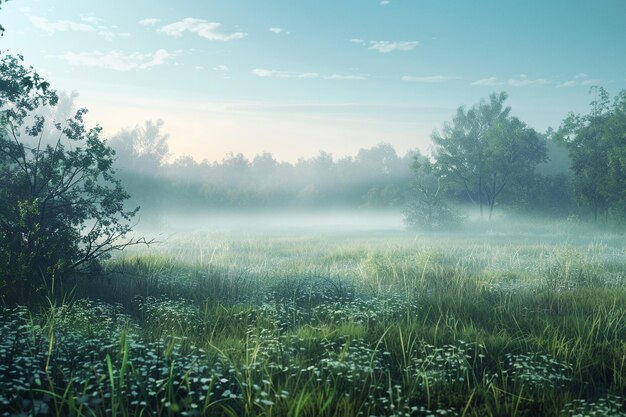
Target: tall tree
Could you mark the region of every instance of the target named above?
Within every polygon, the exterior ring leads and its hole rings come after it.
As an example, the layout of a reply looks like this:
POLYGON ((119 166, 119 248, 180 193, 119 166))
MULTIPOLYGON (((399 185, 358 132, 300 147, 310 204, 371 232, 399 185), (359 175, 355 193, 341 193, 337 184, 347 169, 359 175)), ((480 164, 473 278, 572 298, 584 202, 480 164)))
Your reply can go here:
POLYGON ((566 144, 572 161, 573 180, 575 193, 579 202, 590 207, 596 220, 603 214, 607 219, 611 210, 617 208, 626 201, 626 90, 622 91, 612 102, 606 90, 601 87, 593 87, 591 91, 597 96, 591 103, 591 112, 586 115, 569 114, 555 134, 556 138, 566 144))
POLYGON ((484 206, 488 206, 490 218, 498 198, 504 189, 533 174, 534 167, 540 162, 546 159, 546 144, 537 132, 518 119, 510 115, 511 109, 503 104, 508 96, 503 92, 498 94, 491 94, 488 101, 484 100, 468 109, 460 106, 451 123, 445 123, 441 132, 433 132, 432 139, 435 144, 434 156, 435 160, 434 171, 443 179, 455 184, 465 191, 471 201, 478 203, 482 215, 484 206))

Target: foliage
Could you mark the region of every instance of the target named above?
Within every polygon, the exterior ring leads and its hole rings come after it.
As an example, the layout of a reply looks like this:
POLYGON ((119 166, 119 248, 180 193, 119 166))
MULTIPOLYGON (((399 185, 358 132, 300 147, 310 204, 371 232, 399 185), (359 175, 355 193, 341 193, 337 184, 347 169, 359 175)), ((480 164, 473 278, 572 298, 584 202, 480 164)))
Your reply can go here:
POLYGON ((136 204, 142 206, 142 218, 159 211, 176 210, 200 210, 229 208, 246 209, 298 207, 312 208, 345 206, 373 208, 402 207, 411 177, 410 165, 414 153, 398 155, 391 145, 382 143, 368 149, 362 149, 353 157, 337 158, 328 153, 322 152, 313 157, 301 158, 295 163, 280 161, 271 153, 263 153, 249 159, 242 154, 229 154, 220 161, 213 162, 205 161, 198 162, 189 156, 181 157, 169 163, 163 163, 167 156, 166 135, 162 123, 158 121, 148 121, 143 126, 124 130, 114 135, 108 143, 114 148, 119 156, 117 160, 118 174, 136 204))
POLYGON ((155 121, 146 121, 144 126, 136 126, 132 130, 128 129, 124 129, 119 132, 110 139, 109 144, 118 153, 117 165, 131 167, 140 172, 154 173, 169 155, 169 148, 167 142, 170 135, 162 133, 163 121, 159 119, 155 121))
POLYGON ((412 166, 415 176, 412 186, 412 193, 405 208, 405 223, 410 227, 425 230, 439 230, 460 225, 462 219, 459 214, 449 207, 445 200, 445 193, 443 188, 441 179, 436 176, 433 172, 432 165, 426 158, 421 158, 417 155, 412 166))
POLYGON ((0 261, 1 265, 0 282, 5 292, 13 297, 19 297, 70 270, 91 270, 98 267, 98 259, 105 257, 112 251, 139 242, 123 239, 131 229, 129 222, 138 210, 124 210, 123 203, 129 196, 113 175, 114 151, 100 138, 101 127, 87 128, 84 121, 85 109, 78 110, 75 115, 62 123, 58 122, 51 128, 42 115, 36 113, 46 105, 56 105, 58 98, 56 92, 50 89, 49 84, 31 68, 23 67, 23 57, 5 56, 0 63, 0 122, 0 261), (51 129, 55 136, 54 140, 47 139, 51 129))
POLYGON ((436 161, 435 169, 439 176, 461 187, 472 201, 478 202, 482 214, 484 204, 488 206, 490 217, 497 199, 505 188, 526 180, 533 175, 533 168, 547 157, 545 144, 537 133, 517 118, 510 116, 510 107, 505 107, 506 93, 491 94, 488 101, 482 101, 469 109, 460 107, 450 123, 445 123, 441 133, 436 132, 431 136, 435 146, 434 157, 436 161))
POLYGON ((501 199, 506 202, 507 207, 521 213, 540 215, 547 215, 557 218, 564 218, 578 211, 578 205, 574 197, 572 189, 571 178, 570 174, 546 174, 536 173, 514 188, 504 190, 501 199))
POLYGON ((575 195, 579 202, 588 206, 593 210, 595 220, 602 214, 607 218, 612 213, 620 218, 620 209, 626 200, 626 90, 622 91, 611 103, 607 91, 600 87, 595 87, 591 90, 596 93, 596 99, 592 100, 590 113, 586 115, 569 114, 555 134, 567 147, 572 161, 573 181, 575 195))

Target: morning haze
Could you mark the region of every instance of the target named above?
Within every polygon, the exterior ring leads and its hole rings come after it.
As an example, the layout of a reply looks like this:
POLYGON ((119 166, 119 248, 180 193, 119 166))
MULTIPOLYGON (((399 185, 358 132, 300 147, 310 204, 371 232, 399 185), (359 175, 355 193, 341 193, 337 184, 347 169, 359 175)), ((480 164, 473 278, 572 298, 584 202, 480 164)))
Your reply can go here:
POLYGON ((0 0, 0 385, 0 416, 413 416, 626 416, 626 57, 623 53, 625 3, 620 1, 470 2, 389 0, 307 1, 80 1, 0 0))

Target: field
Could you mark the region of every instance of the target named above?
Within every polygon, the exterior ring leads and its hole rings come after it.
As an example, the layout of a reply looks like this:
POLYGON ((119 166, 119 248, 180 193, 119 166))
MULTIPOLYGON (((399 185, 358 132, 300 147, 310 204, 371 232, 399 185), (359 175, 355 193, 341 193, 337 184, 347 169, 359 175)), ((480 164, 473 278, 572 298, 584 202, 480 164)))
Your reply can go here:
POLYGON ((107 263, 104 278, 86 277, 59 284, 48 305, 1 309, 0 325, 0 415, 147 416, 204 415, 263 416, 626 416, 626 235, 596 230, 574 222, 503 221, 474 223, 463 232, 433 235, 394 230, 291 229, 287 231, 221 232, 186 232, 161 239, 164 243, 118 255, 107 263))

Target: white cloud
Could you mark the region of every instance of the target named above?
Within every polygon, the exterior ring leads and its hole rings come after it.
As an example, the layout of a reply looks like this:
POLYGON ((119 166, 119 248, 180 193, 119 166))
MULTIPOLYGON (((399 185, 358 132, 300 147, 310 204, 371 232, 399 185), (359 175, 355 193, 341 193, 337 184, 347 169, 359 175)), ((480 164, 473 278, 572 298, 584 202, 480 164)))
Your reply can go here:
POLYGON ((456 76, 432 75, 434 76, 405 76, 401 77, 401 81, 419 82, 428 83, 439 83, 453 80, 457 80, 461 78, 456 76))
POLYGON ((229 67, 225 65, 218 65, 214 67, 213 66, 213 70, 218 71, 228 71, 229 69, 229 67))
POLYGON ((294 72, 274 70, 260 69, 255 69, 251 71, 255 75, 259 77, 266 78, 274 77, 281 78, 300 78, 307 79, 318 78, 321 76, 317 73, 309 72, 300 73, 302 72, 294 72))
POLYGON ((334 80, 367 80, 368 78, 367 76, 363 75, 348 75, 336 74, 332 74, 332 75, 325 77, 325 79, 334 80))
POLYGON ((94 32, 95 30, 93 26, 85 23, 81 23, 65 20, 61 20, 54 22, 49 21, 45 18, 40 16, 34 16, 30 15, 29 19, 31 23, 36 28, 51 35, 57 32, 67 32, 71 31, 80 32, 94 32))
POLYGON ((362 39, 354 38, 349 40, 353 43, 362 44, 366 42, 362 39))
POLYGON ((504 84, 504 82, 498 81, 497 78, 492 76, 487 78, 477 80, 471 83, 472 85, 483 86, 495 86, 504 84))
POLYGON ((102 24, 105 20, 97 17, 96 17, 92 14, 83 14, 85 15, 81 15, 81 20, 89 24, 96 25, 102 24))
POLYGON ((154 18, 146 18, 138 21, 137 23, 144 26, 154 26, 160 22, 161 20, 162 19, 154 18))
POLYGON ((105 40, 108 41, 112 41, 114 38, 119 37, 129 37, 131 33, 117 33, 109 31, 99 31, 98 30, 97 35, 101 37, 105 40))
POLYGON ((277 27, 272 27, 268 29, 270 30, 269 31, 276 34, 289 34, 291 33, 287 31, 283 28, 277 27))
POLYGON ((180 37, 185 32, 190 32, 209 40, 220 41, 227 41, 241 39, 247 36, 247 33, 241 32, 224 33, 220 30, 222 25, 216 22, 209 22, 203 19, 189 18, 182 19, 184 20, 165 25, 158 30, 158 31, 174 37, 180 37))
POLYGON ((100 36, 105 40, 107 41, 111 41, 117 36, 114 32, 106 31, 99 31, 98 34, 100 36))
POLYGON ((508 83, 510 86, 517 87, 538 86, 550 84, 550 81, 542 78, 535 79, 531 79, 525 74, 520 74, 519 78, 508 79, 508 83))
POLYGON ((119 71, 128 71, 145 69, 163 64, 174 55, 163 49, 160 49, 152 53, 139 53, 137 52, 128 54, 120 51, 113 51, 105 53, 99 51, 78 53, 68 52, 60 56, 63 59, 72 65, 78 66, 104 68, 119 71))
POLYGON ((365 75, 357 74, 337 74, 325 75, 314 72, 295 72, 289 71, 271 70, 259 68, 252 70, 252 73, 257 76, 263 78, 290 78, 313 79, 318 79, 320 78, 328 80, 366 80, 369 78, 365 75))
POLYGON ((578 81, 570 80, 557 85, 556 87, 558 88, 562 88, 573 87, 579 85, 578 81))
POLYGON ((409 51, 415 49, 419 45, 419 41, 370 41, 369 49, 376 50, 382 53, 388 53, 396 51, 409 51))
POLYGON ((258 76, 261 77, 273 77, 277 71, 262 69, 255 69, 251 71, 253 74, 258 76))
POLYGON ((32 25, 36 28, 50 35, 53 35, 58 32, 73 32, 94 33, 107 41, 112 41, 115 37, 124 36, 131 36, 127 33, 117 33, 110 30, 108 27, 100 24, 104 20, 91 15, 85 15, 81 16, 82 23, 66 20, 61 20, 52 22, 43 17, 39 16, 29 15, 28 17, 32 25))
POLYGON ((388 0, 381 0, 379 4, 383 6, 386 5, 387 5, 391 2, 388 0))
POLYGON ((582 86, 590 86, 602 84, 603 80, 599 79, 588 79, 588 75, 584 73, 580 73, 575 75, 572 80, 566 81, 556 86, 558 88, 564 88, 582 86))

